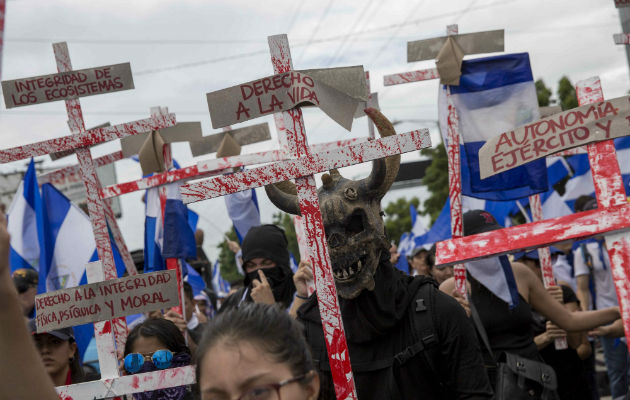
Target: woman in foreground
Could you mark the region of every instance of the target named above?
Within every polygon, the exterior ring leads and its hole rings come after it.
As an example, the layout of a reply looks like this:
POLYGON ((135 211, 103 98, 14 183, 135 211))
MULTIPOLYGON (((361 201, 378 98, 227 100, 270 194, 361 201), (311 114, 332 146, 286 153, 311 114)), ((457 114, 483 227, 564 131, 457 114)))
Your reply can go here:
POLYGON ((210 323, 198 348, 197 380, 202 400, 225 400, 230 399, 251 400, 316 400, 319 392, 319 377, 314 370, 312 358, 299 325, 287 313, 272 305, 248 303, 222 314, 210 323))

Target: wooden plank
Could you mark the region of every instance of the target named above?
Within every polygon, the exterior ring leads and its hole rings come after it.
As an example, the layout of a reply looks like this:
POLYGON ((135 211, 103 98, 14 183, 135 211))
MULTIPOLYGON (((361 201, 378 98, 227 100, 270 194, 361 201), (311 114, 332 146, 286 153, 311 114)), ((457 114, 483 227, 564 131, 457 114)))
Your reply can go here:
POLYGON ((430 146, 430 138, 428 130, 422 129, 384 138, 324 152, 303 155, 296 159, 283 161, 229 175, 212 178, 202 181, 188 184, 181 187, 182 198, 185 203, 189 203, 204 200, 287 180, 303 177, 333 169, 370 161, 375 159, 397 154, 414 151, 430 146))
MULTIPOLYGON (((613 139, 594 143, 587 145, 592 176, 595 188, 598 205, 599 209, 628 205, 626 195, 618 163, 613 139)), ((605 236, 606 248, 610 259, 613 278, 627 341, 630 339, 630 234, 626 232, 605 236)), ((595 77, 576 83, 576 94, 580 105, 603 101, 604 97, 599 78, 595 77)))
MULTIPOLYGON (((324 228, 313 175, 296 179, 296 186, 301 212, 303 218, 316 287, 316 291, 333 380, 337 399, 357 399, 357 397, 346 339, 336 291, 324 228)), ((301 108, 296 108, 282 112, 286 133, 289 155, 296 157, 304 157, 309 155, 309 151, 301 108)), ((276 74, 283 73, 293 70, 292 62, 287 35, 276 35, 268 38, 273 67, 276 74)))
POLYGON ((565 216, 516 226, 479 234, 444 241, 436 243, 436 265, 451 265, 497 255, 508 254, 524 250, 528 250, 569 240, 582 239, 604 233, 630 229, 630 206, 626 204, 618 206, 582 212, 565 216))
POLYGON ((128 394, 138 393, 186 385, 195 384, 195 369, 193 365, 189 366, 167 369, 150 372, 105 379, 66 386, 61 386, 56 388, 59 398, 65 400, 96 399, 111 398, 128 394))
MULTIPOLYGON (((113 126, 86 131, 59 138, 51 139, 12 148, 0 150, 0 163, 5 163, 48 154, 52 152, 58 152, 66 150, 89 147, 112 140, 153 130, 158 130, 175 124, 175 114, 169 114, 169 116, 157 119, 151 118, 125 123, 113 126)), ((78 111, 74 109, 70 113, 77 113, 78 111)))

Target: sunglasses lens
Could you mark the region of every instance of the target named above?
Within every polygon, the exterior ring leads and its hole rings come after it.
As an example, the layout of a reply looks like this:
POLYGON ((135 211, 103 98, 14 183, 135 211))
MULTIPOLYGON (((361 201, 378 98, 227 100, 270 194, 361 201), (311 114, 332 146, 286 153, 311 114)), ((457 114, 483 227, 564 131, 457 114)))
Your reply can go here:
POLYGON ((171 364, 173 356, 172 352, 168 350, 157 350, 152 356, 152 361, 156 368, 160 369, 164 369, 168 368, 171 364))
POLYGON ((124 367, 127 372, 132 373, 137 373, 141 369, 144 362, 144 358, 141 354, 135 353, 131 353, 124 357, 124 367))

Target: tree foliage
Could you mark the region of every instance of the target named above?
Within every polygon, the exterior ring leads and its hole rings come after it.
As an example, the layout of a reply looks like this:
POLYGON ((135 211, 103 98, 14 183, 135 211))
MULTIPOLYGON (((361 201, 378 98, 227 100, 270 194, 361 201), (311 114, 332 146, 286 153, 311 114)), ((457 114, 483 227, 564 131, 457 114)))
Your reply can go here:
POLYGON ((419 205, 419 200, 416 196, 408 200, 405 198, 400 198, 388 204, 385 208, 385 228, 389 239, 395 241, 397 244, 403 232, 409 232, 412 228, 409 204, 413 204, 417 209, 419 205))
POLYGON ((282 212, 278 212, 273 214, 272 223, 284 229, 287 238, 289 251, 293 254, 297 263, 299 263, 300 259, 299 247, 298 245, 293 218, 291 215, 282 212))
POLYGON ((425 171, 425 175, 422 179, 422 184, 428 187, 429 197, 423 203, 423 208, 419 212, 423 215, 430 215, 432 225, 434 223, 441 211, 449 195, 448 174, 448 160, 444 144, 440 143, 434 148, 421 149, 421 155, 425 156, 431 159, 431 163, 425 171))
POLYGON ((568 77, 564 76, 559 80, 558 86, 558 90, 557 94, 559 99, 562 110, 566 110, 578 107, 578 102, 574 86, 571 83, 568 77))
POLYGON ((535 83, 536 92, 537 94, 538 104, 540 107, 549 106, 550 102, 550 98, 552 94, 552 90, 547 87, 542 79, 538 79, 535 83))
MULTIPOLYGON (((235 260, 235 255, 229 248, 225 239, 216 246, 220 249, 219 256, 219 263, 221 267, 221 274, 224 279, 229 282, 233 282, 244 278, 238 271, 235 260)), ((238 239, 235 231, 233 227, 224 234, 231 240, 238 242, 238 239)))

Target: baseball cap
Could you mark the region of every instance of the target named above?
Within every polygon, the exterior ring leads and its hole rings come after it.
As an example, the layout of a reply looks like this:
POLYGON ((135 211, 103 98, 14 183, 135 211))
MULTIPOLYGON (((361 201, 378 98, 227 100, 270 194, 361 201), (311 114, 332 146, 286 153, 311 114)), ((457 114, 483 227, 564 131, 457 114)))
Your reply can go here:
POLYGON ((487 232, 503 228, 489 212, 482 210, 470 210, 463 214, 463 222, 464 236, 474 235, 480 233, 487 232))
POLYGON ((14 271, 12 276, 15 285, 19 293, 23 293, 30 287, 38 287, 38 272, 31 268, 21 268, 14 271))
MULTIPOLYGON (((39 333, 40 334, 49 334, 56 337, 61 340, 66 341, 72 340, 73 342, 75 339, 74 334, 72 328, 68 327, 39 333)), ((33 335, 38 334, 35 319, 31 319, 28 324, 29 332, 33 335)))

